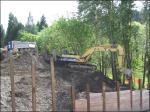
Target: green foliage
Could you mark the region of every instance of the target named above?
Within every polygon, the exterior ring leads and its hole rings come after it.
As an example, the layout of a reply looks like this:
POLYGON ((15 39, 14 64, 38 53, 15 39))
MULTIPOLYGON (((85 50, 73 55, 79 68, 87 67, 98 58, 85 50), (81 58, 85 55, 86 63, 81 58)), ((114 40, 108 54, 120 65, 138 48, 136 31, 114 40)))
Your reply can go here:
POLYGON ((78 5, 79 13, 79 19, 80 19, 86 23, 92 26, 93 26, 97 39, 98 41, 99 39, 101 43, 105 43, 102 41, 106 41, 104 40, 111 38, 108 35, 108 26, 110 26, 109 23, 110 19, 109 21, 108 8, 108 7, 110 3, 110 1, 79 1, 79 7, 78 5))
POLYGON ((4 45, 5 32, 4 31, 2 23, 0 26, 0 40, 1 40, 0 44, 0 48, 2 48, 4 45))
POLYGON ((46 19, 44 15, 43 14, 40 20, 37 24, 38 30, 39 32, 45 28, 49 26, 48 25, 46 22, 46 19))
POLYGON ((57 21, 51 26, 50 27, 43 30, 39 33, 40 38, 39 41, 41 44, 40 49, 47 50, 50 52, 54 49, 58 52, 56 53, 62 53, 60 52, 64 49, 66 49, 71 52, 77 52, 82 53, 86 50, 85 49, 95 44, 95 39, 92 28, 89 26, 78 20, 74 19, 67 19, 61 18, 57 21))
POLYGON ((144 5, 144 18, 146 26, 146 33, 145 31, 146 36, 146 40, 145 45, 146 43, 145 48, 145 59, 144 63, 145 67, 144 72, 144 76, 143 77, 147 76, 148 80, 148 83, 150 83, 150 15, 149 17, 150 13, 150 1, 146 0, 145 0, 144 5))
POLYGON ((25 27, 25 31, 29 32, 27 33, 37 34, 38 29, 36 25, 35 25, 33 21, 33 17, 29 11, 29 14, 26 26, 25 27))
POLYGON ((18 23, 18 21, 16 17, 11 13, 9 15, 8 26, 6 34, 5 43, 6 45, 7 43, 8 42, 16 39, 18 35, 20 30, 22 30, 24 26, 23 27, 22 23, 18 23))
POLYGON ((39 37, 37 36, 39 35, 35 35, 27 32, 21 32, 18 36, 18 38, 16 39, 23 41, 24 41, 35 42, 33 41, 37 42, 39 37))
MULTIPOLYGON (((8 28, 6 34, 6 38, 5 42, 17 39, 23 41, 36 41, 38 45, 40 52, 46 52, 51 53, 53 49, 59 54, 61 54, 64 48, 70 52, 81 54, 88 48, 93 47, 102 44, 115 43, 120 44, 124 47, 125 51, 125 67, 131 68, 133 70, 133 74, 140 78, 143 74, 144 68, 143 70, 145 64, 145 69, 147 76, 150 74, 149 66, 150 64, 150 51, 149 26, 150 22, 148 14, 150 13, 149 10, 150 2, 146 0, 143 11, 143 15, 141 17, 141 13, 133 9, 134 5, 133 0, 122 0, 120 1, 79 1, 79 5, 78 10, 79 8, 78 18, 76 19, 73 18, 71 19, 60 18, 59 20, 54 22, 50 27, 47 27, 46 19, 43 14, 36 26, 33 22, 33 18, 30 12, 27 23, 25 27, 20 23, 18 23, 17 18, 10 12, 9 19, 8 28), (143 55, 145 55, 145 62, 143 62, 143 55), (142 22, 140 24, 141 19, 142 17, 142 22)), ((110 55, 110 53, 95 53, 92 57, 91 63, 97 65, 99 70, 104 71, 104 68, 110 68, 115 69, 115 62, 116 58, 115 55, 110 55)), ((1 26, 1 37, 3 40, 4 34, 3 29, 1 26)), ((116 75, 118 73, 112 72, 116 75)), ((106 72, 108 72, 112 69, 108 69, 110 70, 106 72)), ((112 77, 114 78, 114 74, 112 77)))
POLYGON ((29 33, 36 34, 37 34, 38 30, 36 26, 37 25, 32 24, 34 25, 26 25, 25 27, 25 31, 29 33))
POLYGON ((131 28, 132 26, 131 31, 131 45, 130 46, 132 47, 133 57, 138 58, 140 54, 143 54, 144 53, 144 49, 145 37, 145 25, 140 24, 142 23, 136 22, 134 21, 133 23, 132 21, 131 28))
MULTIPOLYGON (((79 19, 80 19, 86 23, 93 26, 94 27, 94 31, 99 42, 100 43, 106 44, 109 39, 109 43, 113 43, 114 42, 123 46, 125 50, 125 67, 131 68, 136 71, 133 73, 142 75, 143 69, 143 65, 142 54, 144 54, 145 50, 144 51, 145 43, 145 25, 143 25, 138 22, 132 22, 133 20, 140 21, 142 17, 141 12, 139 12, 135 10, 133 10, 134 5, 134 1, 133 0, 129 0, 125 1, 126 0, 123 0, 119 1, 79 1, 79 8, 78 6, 79 12, 79 19)), ((92 63, 94 63, 97 65, 101 64, 106 65, 108 65, 106 60, 108 60, 113 63, 113 60, 107 59, 106 58, 104 63, 100 62, 102 61, 101 55, 97 54, 92 58, 92 63), (99 60, 97 59, 100 58, 99 60)), ((148 17, 147 14, 146 17, 148 17)))
POLYGON ((138 78, 142 78, 143 74, 143 70, 144 62, 140 59, 142 58, 137 58, 133 59, 132 65, 133 67, 133 75, 138 78))

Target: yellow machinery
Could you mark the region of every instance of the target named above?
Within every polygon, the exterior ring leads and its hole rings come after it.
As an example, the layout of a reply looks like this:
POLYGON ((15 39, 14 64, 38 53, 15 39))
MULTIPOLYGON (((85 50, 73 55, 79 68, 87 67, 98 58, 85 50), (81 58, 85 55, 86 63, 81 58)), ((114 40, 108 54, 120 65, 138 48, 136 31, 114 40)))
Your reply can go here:
MULTIPOLYGON (((113 52, 117 52, 118 54, 118 60, 119 68, 122 68, 123 64, 124 52, 123 48, 119 45, 99 45, 101 46, 94 47, 87 49, 85 53, 84 54, 80 56, 81 55, 74 55, 64 54, 56 59, 58 60, 56 61, 71 65, 73 67, 75 65, 80 66, 78 67, 82 67, 79 65, 87 65, 86 62, 88 62, 91 57, 94 53, 95 52, 104 52, 108 51, 113 52)), ((89 64, 88 66, 90 66, 89 64)))

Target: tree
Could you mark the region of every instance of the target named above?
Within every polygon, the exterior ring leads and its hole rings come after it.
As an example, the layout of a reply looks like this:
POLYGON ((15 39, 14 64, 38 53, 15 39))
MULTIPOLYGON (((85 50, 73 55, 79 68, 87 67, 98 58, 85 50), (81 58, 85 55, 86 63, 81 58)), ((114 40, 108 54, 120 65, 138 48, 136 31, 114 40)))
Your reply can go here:
MULTIPOLYGON (((115 43, 119 43, 120 37, 119 39, 120 35, 118 34, 120 34, 118 30, 120 26, 119 27, 118 13, 116 9, 117 9, 116 3, 117 1, 110 0, 108 1, 79 1, 79 8, 78 6, 79 12, 79 18, 86 23, 93 26, 95 29, 96 38, 98 39, 100 43, 98 44, 103 44, 107 42, 108 40, 111 44, 115 43)), ((113 79, 115 80, 119 80, 119 78, 117 74, 116 64, 118 64, 115 62, 116 58, 115 53, 112 53, 111 58, 111 64, 113 79)), ((105 69, 103 68, 104 66, 102 65, 106 65, 104 61, 102 61, 102 63, 98 65, 102 66, 101 65, 103 66, 102 69, 105 69)), ((102 55, 102 57, 101 59, 103 60, 103 57, 107 57, 102 55)))
POLYGON ((144 68, 143 81, 143 85, 144 87, 145 80, 145 76, 147 76, 148 80, 148 84, 150 84, 150 1, 146 0, 145 0, 144 7, 144 18, 146 25, 146 40, 145 44, 146 42, 145 49, 144 64, 144 68))
POLYGON ((1 23, 0 28, 0 32, 1 30, 0 35, 0 41, 1 39, 0 45, 1 49, 4 45, 5 32, 3 28, 3 25, 1 23))
MULTIPOLYGON (((123 65, 127 68, 132 69, 133 65, 133 61, 137 58, 142 59, 138 57, 134 57, 136 53, 135 54, 134 48, 139 49, 139 47, 142 46, 143 44, 141 46, 141 42, 142 42, 144 41, 144 38, 138 38, 141 37, 140 34, 141 33, 136 32, 139 31, 138 28, 140 25, 139 26, 133 25, 134 26, 131 25, 132 21, 141 21, 141 12, 139 12, 135 10, 133 10, 134 5, 134 1, 132 0, 125 0, 117 1, 113 0, 101 1, 82 1, 80 0, 78 10, 79 8, 79 19, 80 19, 86 23, 93 26, 96 29, 94 29, 97 39, 99 39, 100 44, 106 43, 108 42, 111 44, 115 43, 120 44, 124 47, 125 51, 125 60, 124 58, 125 65, 123 65), (140 44, 135 44, 136 42, 140 43, 140 44), (137 41, 141 40, 142 41, 140 42, 137 41)), ((113 62, 117 59, 116 58, 115 54, 112 54, 111 59, 112 71, 113 79, 116 80, 116 79, 119 80, 120 79, 118 73, 118 71, 116 69, 116 62, 113 62)), ((144 47, 141 47, 141 48, 142 49, 144 47)), ((138 53, 140 53, 139 50, 138 53)), ((105 61, 104 64, 105 66, 105 61)))
POLYGON ((38 35, 35 35, 30 33, 24 32, 20 32, 20 34, 19 34, 17 39, 23 41, 27 41, 31 42, 35 41, 36 43, 38 40, 38 35))
MULTIPOLYGON (((132 9, 134 6, 133 1, 127 0, 128 1, 121 0, 121 2, 119 6, 119 16, 121 17, 119 17, 121 33, 120 38, 121 36, 121 42, 124 47, 125 51, 125 57, 124 59, 125 65, 124 64, 125 68, 131 69, 132 67, 132 51, 131 36, 131 30, 132 26, 131 28, 132 16, 132 9)), ((125 76, 123 79, 123 84, 125 80, 125 76)))
POLYGON ((23 24, 18 22, 17 18, 11 13, 9 15, 8 26, 6 34, 5 43, 6 45, 7 43, 8 42, 16 39, 18 35, 20 30, 22 30, 24 26, 23 25, 23 24))
POLYGON ((39 37, 40 49, 47 52, 48 50, 49 54, 54 48, 58 54, 63 52, 61 51, 64 49, 65 49, 71 52, 77 52, 82 54, 88 47, 93 46, 94 46, 95 41, 93 36, 93 29, 91 27, 76 19, 70 19, 60 18, 60 19, 50 26, 51 27, 46 28, 39 33, 39 37))
POLYGON ((46 24, 46 19, 44 15, 43 14, 40 20, 37 24, 38 30, 39 32, 45 28, 48 27, 47 22, 46 24))
POLYGON ((33 17, 29 11, 29 14, 27 22, 25 27, 25 31, 29 32, 27 33, 37 34, 37 28, 33 21, 33 17))
POLYGON ((95 31, 97 38, 98 39, 99 39, 101 44, 102 44, 107 41, 105 40, 108 39, 110 43, 114 43, 111 41, 117 41, 119 36, 118 35, 119 24, 118 19, 119 16, 117 11, 117 1, 109 0, 110 1, 106 0, 108 1, 79 1, 79 7, 78 5, 79 13, 79 19, 80 19, 86 23, 95 27, 95 31), (112 37, 110 37, 110 33, 112 33, 112 37), (112 30, 112 32, 109 31, 112 30), (116 36, 113 36, 114 35, 116 36))

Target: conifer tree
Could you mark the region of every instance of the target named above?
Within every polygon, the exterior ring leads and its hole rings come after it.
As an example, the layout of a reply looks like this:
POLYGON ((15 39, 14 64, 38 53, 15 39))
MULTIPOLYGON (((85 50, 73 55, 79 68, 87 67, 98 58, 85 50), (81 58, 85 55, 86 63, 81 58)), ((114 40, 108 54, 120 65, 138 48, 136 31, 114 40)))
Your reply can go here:
POLYGON ((33 17, 29 11, 29 14, 25 28, 25 29, 28 33, 37 34, 37 30, 36 26, 33 21, 33 17))
POLYGON ((47 23, 46 22, 46 18, 43 14, 40 20, 37 24, 38 30, 39 32, 45 28, 48 27, 47 23))
POLYGON ((19 33, 20 30, 24 28, 22 27, 24 27, 22 23, 19 23, 16 17, 11 13, 9 15, 8 25, 6 33, 5 44, 7 44, 7 42, 17 39, 17 37, 19 33))

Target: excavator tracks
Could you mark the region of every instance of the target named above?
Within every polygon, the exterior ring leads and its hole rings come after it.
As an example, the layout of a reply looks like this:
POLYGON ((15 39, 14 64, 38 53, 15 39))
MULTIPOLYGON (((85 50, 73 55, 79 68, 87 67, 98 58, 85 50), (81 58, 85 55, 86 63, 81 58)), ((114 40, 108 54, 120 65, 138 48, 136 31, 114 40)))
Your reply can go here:
POLYGON ((72 69, 85 70, 95 71, 96 70, 96 66, 95 65, 87 64, 81 64, 71 63, 67 65, 69 66, 68 67, 72 69))
POLYGON ((55 64, 56 67, 60 67, 69 68, 74 70, 85 71, 95 71, 96 70, 96 66, 95 65, 87 64, 80 64, 73 62, 66 62, 60 61, 56 61, 55 64))

